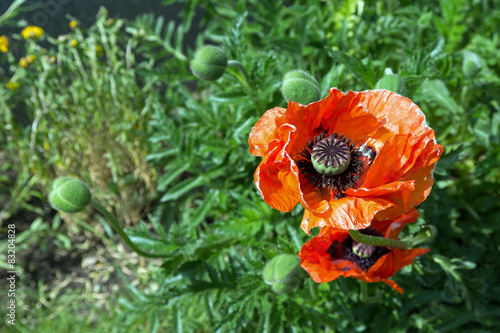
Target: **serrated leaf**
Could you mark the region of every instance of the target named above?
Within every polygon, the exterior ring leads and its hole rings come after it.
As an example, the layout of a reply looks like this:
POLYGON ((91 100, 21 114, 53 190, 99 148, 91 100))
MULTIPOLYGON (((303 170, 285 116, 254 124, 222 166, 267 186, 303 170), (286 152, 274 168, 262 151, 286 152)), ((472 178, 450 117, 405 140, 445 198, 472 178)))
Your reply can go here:
POLYGON ((449 91, 444 82, 438 79, 426 79, 421 85, 418 90, 419 95, 423 98, 430 101, 435 104, 449 111, 450 113, 455 114, 459 113, 461 109, 452 97, 449 91))
POLYGON ((362 61, 358 59, 353 56, 350 56, 338 51, 334 51, 330 49, 327 49, 328 54, 337 61, 343 64, 352 72, 358 76, 365 81, 370 88, 374 87, 376 82, 375 79, 375 74, 371 58, 368 59, 368 63, 365 65, 362 61))

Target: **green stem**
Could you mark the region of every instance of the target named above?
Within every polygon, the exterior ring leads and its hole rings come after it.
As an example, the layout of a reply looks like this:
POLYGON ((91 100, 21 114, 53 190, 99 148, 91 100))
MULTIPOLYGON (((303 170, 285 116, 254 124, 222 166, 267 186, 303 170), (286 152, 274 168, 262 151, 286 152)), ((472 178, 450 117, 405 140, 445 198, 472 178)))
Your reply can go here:
POLYGON ((317 300, 318 298, 318 288, 317 283, 312 280, 313 279, 308 279, 309 289, 311 294, 311 298, 314 300, 317 300))
POLYGON ((130 239, 119 224, 114 215, 109 212, 105 207, 98 202, 93 199, 91 201, 91 206, 98 210, 106 219, 113 227, 126 244, 135 252, 140 255, 145 257, 154 258, 164 257, 167 255, 157 254, 153 254, 145 252, 138 248, 130 239))
POLYGON ((390 239, 382 237, 373 236, 361 234, 358 230, 349 230, 349 235, 356 241, 364 244, 377 246, 394 248, 403 249, 407 249, 409 246, 408 242, 402 241, 400 240, 390 239))
POLYGON ((265 111, 259 100, 254 97, 259 94, 257 94, 256 88, 251 79, 249 74, 246 69, 240 61, 234 60, 229 60, 227 64, 227 68, 235 68, 239 70, 244 77, 240 77, 236 76, 237 78, 242 84, 246 89, 249 96, 255 104, 259 113, 259 116, 265 111))
POLYGON ((421 244, 421 243, 425 243, 430 241, 435 237, 437 232, 435 227, 431 225, 427 225, 422 227, 421 231, 416 236, 412 238, 407 240, 407 241, 410 245, 410 247, 414 247, 421 244))
POLYGON ((382 299, 380 294, 377 289, 377 292, 375 296, 369 296, 368 293, 368 283, 363 281, 360 281, 360 301, 364 303, 379 303, 382 299))
POLYGON ((253 89, 253 85, 251 85, 251 82, 249 74, 246 69, 241 62, 240 62, 236 60, 229 60, 227 63, 227 67, 233 67, 239 69, 245 78, 245 79, 250 85, 253 89))

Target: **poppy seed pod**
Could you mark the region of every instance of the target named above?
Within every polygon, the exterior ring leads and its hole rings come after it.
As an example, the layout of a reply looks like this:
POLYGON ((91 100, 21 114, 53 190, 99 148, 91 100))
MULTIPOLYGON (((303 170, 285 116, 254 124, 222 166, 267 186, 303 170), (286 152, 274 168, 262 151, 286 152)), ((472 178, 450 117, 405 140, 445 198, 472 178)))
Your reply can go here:
POLYGON ((292 70, 284 75, 283 80, 282 89, 282 93, 284 97, 287 101, 293 101, 305 105, 307 105, 313 102, 318 101, 321 97, 321 93, 319 84, 316 79, 306 72, 301 70, 292 70))
POLYGON ((376 89, 385 89, 396 93, 403 96, 407 96, 407 88, 404 82, 399 76, 400 75, 392 74, 386 74, 376 83, 375 88, 376 89))
POLYGON ((226 55, 223 50, 217 47, 213 46, 205 46, 196 51, 194 58, 191 62, 191 70, 195 76, 203 80, 210 81, 214 81, 221 77, 224 73, 227 66, 228 59, 226 55))
POLYGON ((49 195, 49 201, 53 208, 60 211, 68 213, 74 213, 82 211, 91 201, 91 193, 86 185, 82 182, 80 180, 69 177, 60 177, 53 182, 52 190, 49 195))
POLYGON ((300 272, 301 274, 300 260, 297 256, 290 254, 283 254, 276 256, 267 263, 263 271, 263 275, 265 283, 272 286, 273 291, 278 294, 285 294, 291 292, 298 286, 301 280, 300 272))

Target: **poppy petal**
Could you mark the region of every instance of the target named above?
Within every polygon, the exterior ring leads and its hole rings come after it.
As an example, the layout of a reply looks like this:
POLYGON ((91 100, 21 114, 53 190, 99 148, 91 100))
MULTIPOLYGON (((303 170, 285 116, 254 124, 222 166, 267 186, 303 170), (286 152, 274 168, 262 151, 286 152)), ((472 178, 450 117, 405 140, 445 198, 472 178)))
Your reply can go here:
POLYGON ((411 209, 410 211, 397 217, 392 219, 380 220, 376 218, 371 223, 370 227, 374 229, 386 238, 397 239, 397 236, 402 229, 409 223, 415 222, 419 216, 419 212, 415 209, 411 209))
POLYGON ((249 147, 250 152, 255 156, 264 156, 268 150, 268 146, 270 142, 278 138, 278 130, 279 126, 276 125, 277 120, 281 118, 286 113, 286 109, 280 107, 276 107, 269 110, 264 113, 264 114, 254 126, 253 125, 252 131, 249 136, 249 147))
MULTIPOLYGON (((274 140, 269 145, 270 150, 266 156, 262 160, 255 173, 254 178, 255 183, 259 191, 263 198, 270 206, 283 212, 289 212, 299 201, 298 178, 298 169, 294 161, 290 159, 286 151, 287 144, 282 141, 274 140)), ((294 129, 290 126, 288 134, 290 136, 294 129)), ((282 132, 285 131, 281 127, 282 132)))
MULTIPOLYGON (((363 96, 351 91, 344 93, 335 88, 332 88, 328 97, 324 99, 325 103, 322 106, 325 110, 321 124, 327 124, 330 130, 329 133, 337 132, 339 135, 343 135, 347 137, 356 144, 362 142, 366 137, 375 132, 383 125, 383 121, 374 116, 370 111, 361 104, 363 96)), ((321 125, 324 127, 327 125, 321 125)))
POLYGON ((402 134, 411 133, 419 136, 430 129, 425 122, 425 116, 419 107, 409 99, 405 97, 388 90, 369 90, 358 93, 362 96, 362 104, 375 116, 379 119, 384 120, 384 127, 388 129, 395 134, 402 134))
POLYGON ((314 227, 319 227, 328 226, 335 229, 349 230, 354 229, 363 229, 369 226, 374 217, 377 212, 388 208, 396 204, 391 201, 386 199, 374 197, 347 197, 336 200, 332 200, 328 202, 329 208, 325 213, 315 213, 314 211, 306 209, 301 224, 301 228, 308 234, 310 234, 310 229, 314 227))

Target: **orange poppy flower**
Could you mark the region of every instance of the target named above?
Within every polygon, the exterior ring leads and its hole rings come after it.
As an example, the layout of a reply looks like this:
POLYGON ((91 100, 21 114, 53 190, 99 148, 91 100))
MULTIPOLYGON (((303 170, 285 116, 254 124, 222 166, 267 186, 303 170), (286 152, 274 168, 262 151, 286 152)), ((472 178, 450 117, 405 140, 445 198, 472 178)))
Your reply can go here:
MULTIPOLYGON (((400 249, 393 249, 362 244, 355 242, 349 235, 348 231, 335 229, 328 227, 322 227, 320 234, 303 245, 299 253, 301 265, 310 275, 315 282, 319 283, 332 281, 341 276, 354 278, 368 282, 383 282, 403 294, 403 289, 392 280, 388 279, 403 267, 412 263, 415 257, 425 254, 430 249, 417 248, 404 250, 400 249)), ((387 238, 395 239, 403 227, 408 223, 414 222, 419 215, 415 209, 396 218, 384 221, 373 220, 370 228, 359 230, 362 233, 380 236, 387 238)))
POLYGON ((434 131, 427 126, 424 115, 417 105, 407 98, 386 90, 379 90, 343 93, 333 87, 326 98, 305 106, 291 101, 286 109, 277 107, 267 111, 253 128, 249 138, 250 153, 263 158, 255 173, 254 180, 263 198, 270 206, 283 212, 289 211, 299 202, 306 208, 301 226, 307 234, 312 227, 328 226, 338 229, 362 229, 368 227, 374 218, 381 220, 397 216, 415 207, 427 198, 433 183, 433 169, 442 152, 442 146, 436 143, 434 131))

